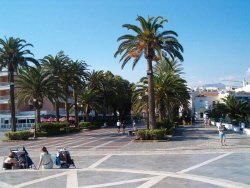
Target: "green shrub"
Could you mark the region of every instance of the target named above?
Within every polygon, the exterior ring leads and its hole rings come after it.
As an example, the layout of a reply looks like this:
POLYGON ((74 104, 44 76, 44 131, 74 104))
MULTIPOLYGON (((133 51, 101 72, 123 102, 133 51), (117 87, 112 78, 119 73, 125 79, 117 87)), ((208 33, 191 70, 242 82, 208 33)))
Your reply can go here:
POLYGON ((48 133, 46 132, 38 132, 36 133, 37 137, 47 137, 48 135, 48 133))
POLYGON ((100 128, 102 125, 102 123, 100 122, 95 121, 93 122, 82 122, 79 124, 81 128, 86 129, 90 129, 91 130, 100 128))
POLYGON ((66 122, 44 122, 46 123, 41 123, 39 124, 41 131, 46 132, 47 132, 48 136, 56 135, 61 134, 66 132, 65 130, 67 126, 68 128, 68 123, 66 122))
POLYGON ((142 140, 163 140, 165 135, 165 131, 166 133, 165 129, 158 129, 150 130, 144 129, 146 130, 138 130, 136 133, 137 137, 142 140))
POLYGON ((5 135, 9 140, 27 140, 31 137, 33 137, 34 133, 33 133, 29 131, 19 131, 15 132, 6 132, 5 135))
POLYGON ((173 127, 165 129, 165 134, 168 135, 173 135, 175 130, 175 129, 176 128, 173 127))
POLYGON ((161 129, 175 127, 175 124, 176 126, 177 122, 168 121, 165 121, 161 122, 156 122, 156 127, 157 129, 161 129))
POLYGON ((88 129, 91 124, 90 122, 80 122, 79 124, 79 128, 80 127, 84 129, 88 129))

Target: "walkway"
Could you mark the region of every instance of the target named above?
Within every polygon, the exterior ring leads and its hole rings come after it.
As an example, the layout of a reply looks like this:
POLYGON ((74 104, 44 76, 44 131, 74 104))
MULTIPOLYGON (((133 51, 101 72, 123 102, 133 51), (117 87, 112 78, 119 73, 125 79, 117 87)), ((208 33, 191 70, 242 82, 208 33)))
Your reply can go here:
POLYGON ((201 187, 205 188, 216 187, 250 187, 250 181, 249 177, 250 167, 250 138, 244 135, 234 134, 228 134, 228 146, 221 147, 218 141, 217 131, 216 128, 204 128, 200 125, 196 125, 191 127, 179 127, 178 131, 171 141, 163 142, 132 142, 130 137, 121 134, 117 134, 115 129, 104 129, 61 137, 49 138, 40 140, 33 142, 0 142, 0 148, 1 154, 7 152, 6 147, 13 147, 25 145, 31 157, 37 165, 38 160, 39 150, 43 144, 47 146, 53 155, 58 147, 66 146, 71 152, 76 164, 77 169, 70 169, 34 170, 22 170, 0 171, 0 187, 57 187, 74 188, 78 187, 85 188, 105 187, 116 188, 131 188, 135 187, 142 188, 152 187, 156 188, 175 187, 201 187))

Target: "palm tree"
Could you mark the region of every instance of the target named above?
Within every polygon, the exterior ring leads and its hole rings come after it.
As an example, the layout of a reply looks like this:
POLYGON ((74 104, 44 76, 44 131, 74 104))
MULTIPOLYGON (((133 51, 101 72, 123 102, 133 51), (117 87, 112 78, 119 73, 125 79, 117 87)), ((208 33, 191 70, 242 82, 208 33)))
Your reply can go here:
POLYGON ((247 116, 249 112, 249 105, 247 101, 240 99, 242 100, 237 99, 236 97, 232 95, 228 95, 227 97, 223 99, 223 101, 225 104, 225 109, 231 119, 231 120, 235 121, 234 120, 238 122, 239 121, 244 121, 247 116))
POLYGON ((160 32, 159 29, 163 28, 163 24, 168 21, 160 16, 155 18, 153 17, 146 19, 138 15, 137 20, 139 22, 141 27, 134 25, 129 24, 125 24, 122 26, 136 33, 134 35, 128 34, 118 38, 118 41, 122 41, 117 50, 114 56, 116 57, 118 54, 122 55, 119 62, 122 62, 122 69, 126 64, 127 62, 133 58, 133 63, 132 68, 134 68, 143 55, 147 61, 147 71, 148 87, 149 119, 149 123, 152 130, 156 127, 155 110, 154 87, 153 78, 153 74, 152 61, 162 61, 169 56, 170 56, 172 60, 176 58, 183 62, 183 58, 181 52, 183 52, 183 48, 176 38, 177 33, 173 31, 164 31, 160 32))
POLYGON ((168 120, 172 122, 175 110, 175 109, 179 109, 181 105, 184 109, 188 107, 188 102, 190 98, 189 91, 186 80, 182 79, 179 75, 183 72, 179 64, 175 61, 163 61, 162 63, 158 63, 154 68, 155 72, 154 76, 156 105, 159 112, 159 117, 160 121, 164 120, 168 120))
POLYGON ((62 72, 65 68, 68 61, 68 57, 62 52, 64 51, 61 51, 57 53, 56 56, 49 55, 44 57, 42 60, 42 65, 55 79, 54 78, 55 82, 54 85, 56 92, 55 99, 54 97, 53 103, 55 107, 56 111, 56 117, 58 123, 59 121, 60 116, 59 112, 60 98, 62 97, 61 92, 62 94, 61 90, 62 86, 60 77, 62 73, 62 72))
MULTIPOLYGON (((18 90, 17 89, 18 106, 29 103, 33 104, 34 107, 36 111, 35 114, 36 114, 35 125, 35 134, 36 132, 36 124, 41 122, 40 121, 40 110, 42 109, 43 105, 43 100, 46 98, 52 101, 53 97, 55 94, 53 77, 46 71, 39 66, 35 67, 23 68, 19 70, 19 77, 16 81, 18 90)), ((33 136, 36 137, 36 135, 33 136)))
POLYGON ((73 76, 72 75, 71 84, 72 85, 74 92, 74 96, 75 118, 75 122, 79 129, 79 125, 78 120, 79 122, 78 114, 78 93, 84 88, 86 79, 87 77, 87 66, 88 66, 84 61, 76 60, 71 63, 70 70, 69 70, 73 76))
POLYGON ((86 121, 89 121, 89 113, 91 109, 101 109, 101 99, 100 95, 98 95, 97 91, 96 91, 92 89, 87 89, 83 91, 82 91, 78 97, 79 103, 82 107, 83 112, 84 112, 86 117, 86 121))
POLYGON ((23 39, 10 37, 11 38, 0 39, 0 69, 6 67, 8 71, 8 75, 10 86, 10 97, 11 111, 11 115, 12 131, 16 131, 16 127, 15 108, 15 104, 14 83, 14 73, 17 72, 17 68, 20 67, 24 66, 28 66, 28 62, 31 62, 35 64, 39 64, 38 63, 34 58, 30 57, 30 55, 33 56, 33 55, 30 50, 26 49, 28 47, 33 47, 33 45, 28 43, 24 40, 23 39))

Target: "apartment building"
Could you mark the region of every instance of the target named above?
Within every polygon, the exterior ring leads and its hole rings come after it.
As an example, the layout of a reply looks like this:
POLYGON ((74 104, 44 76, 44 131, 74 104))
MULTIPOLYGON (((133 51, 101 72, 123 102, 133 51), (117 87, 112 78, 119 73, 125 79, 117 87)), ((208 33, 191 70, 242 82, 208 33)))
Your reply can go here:
MULTIPOLYGON (((11 129, 11 125, 10 123, 11 117, 10 102, 9 104, 10 97, 9 93, 10 89, 10 84, 8 80, 8 74, 7 70, 3 69, 0 73, 0 131, 6 131, 11 129)), ((35 109, 33 108, 33 104, 27 102, 27 104, 24 104, 18 108, 16 106, 16 112, 17 130, 29 129, 34 123, 35 119, 35 109)), ((55 115, 55 109, 53 105, 47 100, 45 99, 43 103, 43 106, 41 110, 41 115, 55 115)), ((65 116, 65 105, 63 101, 61 101, 59 111, 60 111, 60 115, 65 116)), ((71 93, 68 102, 72 104, 74 101, 72 95, 73 91, 74 90, 70 89, 71 93)))

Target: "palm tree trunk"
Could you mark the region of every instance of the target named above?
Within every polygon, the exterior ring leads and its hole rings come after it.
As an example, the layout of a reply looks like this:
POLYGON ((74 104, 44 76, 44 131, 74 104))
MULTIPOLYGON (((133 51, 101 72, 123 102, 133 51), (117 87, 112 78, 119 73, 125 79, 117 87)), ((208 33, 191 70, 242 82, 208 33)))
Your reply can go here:
POLYGON ((86 112, 85 116, 86 114, 86 122, 90 121, 89 120, 89 111, 88 113, 89 109, 87 105, 85 112, 86 112))
POLYGON ((150 129, 154 129, 156 128, 156 124, 155 109, 155 103, 154 90, 153 73, 152 64, 152 60, 148 58, 147 61, 148 68, 147 72, 148 86, 148 100, 149 116, 149 123, 150 129))
POLYGON ((74 99, 75 113, 75 123, 77 127, 78 129, 79 127, 79 122, 78 111, 77 96, 76 90, 74 90, 74 99))
POLYGON ((66 86, 65 89, 65 103, 66 117, 68 123, 69 121, 69 110, 68 97, 68 92, 69 94, 68 90, 68 86, 66 86))
POLYGON ((14 71, 10 71, 9 73, 10 75, 9 77, 10 81, 9 79, 10 83, 10 95, 11 111, 11 129, 14 133, 16 130, 16 124, 15 109, 15 100, 14 91, 15 93, 14 88, 14 71))
POLYGON ((55 105, 56 111, 56 121, 59 122, 60 115, 59 112, 59 105, 58 96, 57 96, 55 105))

